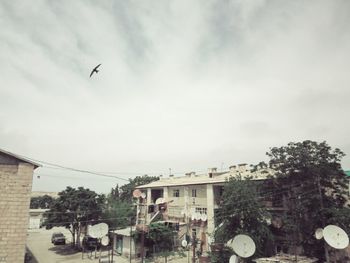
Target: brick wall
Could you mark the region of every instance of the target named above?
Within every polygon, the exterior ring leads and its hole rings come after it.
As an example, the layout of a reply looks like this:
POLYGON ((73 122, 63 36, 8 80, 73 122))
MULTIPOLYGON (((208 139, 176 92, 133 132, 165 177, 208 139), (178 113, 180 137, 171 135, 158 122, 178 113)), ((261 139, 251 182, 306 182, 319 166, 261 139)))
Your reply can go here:
POLYGON ((17 164, 0 164, 0 262, 13 263, 23 263, 24 261, 25 248, 29 218, 29 214, 30 196, 32 184, 32 178, 34 166, 31 164, 20 162, 17 164))

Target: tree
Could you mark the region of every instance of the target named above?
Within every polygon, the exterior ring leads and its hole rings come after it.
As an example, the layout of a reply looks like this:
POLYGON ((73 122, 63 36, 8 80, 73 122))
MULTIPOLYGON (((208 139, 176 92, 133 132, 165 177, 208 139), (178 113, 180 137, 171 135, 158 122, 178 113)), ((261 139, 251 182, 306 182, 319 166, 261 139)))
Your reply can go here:
MULTIPOLYGON (((173 228, 163 224, 164 223, 160 223, 154 222, 156 223, 152 223, 148 226, 148 230, 145 234, 144 239, 144 246, 148 248, 148 251, 150 251, 157 255, 164 256, 165 258, 165 262, 167 262, 167 257, 173 253, 173 245, 174 239, 177 234, 173 228)), ((142 235, 142 231, 136 231, 136 241, 141 242, 142 235)))
POLYGON ((80 236, 81 228, 85 227, 89 224, 99 223, 105 203, 105 195, 99 195, 93 191, 80 187, 77 189, 68 187, 57 195, 60 196, 55 200, 49 211, 44 214, 46 219, 44 224, 48 230, 56 226, 63 226, 71 232, 72 236, 72 246, 80 246, 80 236))
POLYGON ((119 187, 118 185, 114 188, 112 188, 110 194, 108 194, 106 208, 103 213, 103 218, 106 218, 105 222, 109 225, 110 228, 118 229, 127 227, 130 223, 135 217, 136 213, 136 209, 129 201, 125 201, 120 198, 119 187))
MULTIPOLYGON (((248 234, 254 241, 256 243, 257 251, 255 255, 262 255, 265 249, 265 245, 271 241, 272 237, 271 233, 266 221, 270 216, 263 204, 259 200, 257 184, 249 178, 243 178, 239 177, 231 177, 225 184, 221 204, 217 212, 216 217, 217 224, 219 225, 214 233, 215 243, 225 243, 236 235, 239 234, 248 234)), ((212 260, 214 260, 219 256, 212 252, 212 260)), ((223 254, 220 250, 219 254, 223 254)), ((218 261, 211 261, 214 262, 220 262, 218 261)))
POLYGON ((350 208, 345 206, 346 200, 346 192, 347 188, 345 174, 341 167, 340 161, 344 157, 344 153, 337 148, 333 149, 325 142, 320 143, 308 140, 305 141, 296 143, 292 142, 285 146, 272 148, 267 154, 270 157, 269 166, 275 170, 275 186, 279 191, 283 190, 285 194, 287 210, 284 216, 284 222, 282 227, 286 233, 296 233, 291 235, 290 234, 293 245, 298 246, 302 246, 306 255, 314 256, 324 260, 324 253, 322 253, 323 241, 316 240, 313 235, 316 229, 332 223, 342 226, 348 233, 350 230, 350 208))
POLYGON ((54 202, 54 198, 48 195, 44 195, 42 196, 32 197, 30 203, 30 208, 33 209, 49 209, 53 203, 54 202))

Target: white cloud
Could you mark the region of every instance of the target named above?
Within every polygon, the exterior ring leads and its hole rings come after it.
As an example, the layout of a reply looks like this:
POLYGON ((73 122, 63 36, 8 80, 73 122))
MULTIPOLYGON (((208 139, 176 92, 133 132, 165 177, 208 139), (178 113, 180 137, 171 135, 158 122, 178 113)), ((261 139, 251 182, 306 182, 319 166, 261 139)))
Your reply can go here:
MULTIPOLYGON (((34 5, 23 1, 0 2, 0 22, 4 26, 0 33, 0 62, 2 83, 0 89, 0 145, 10 150, 40 159, 93 170, 160 172, 166 173, 171 166, 175 170, 202 170, 208 167, 244 162, 256 162, 264 158, 268 148, 303 139, 327 140, 331 145, 349 152, 350 147, 347 141, 350 127, 346 122, 350 106, 345 99, 349 97, 349 51, 350 33, 347 27, 349 5, 348 1, 295 1, 291 2, 271 1, 144 1, 65 1, 55 2, 43 0, 34 5), (101 71, 90 79, 89 72, 97 63, 102 63, 101 71)), ((33 187, 60 190, 46 183, 40 183, 33 187)), ((93 186, 101 191, 107 187, 102 182, 93 186)), ((346 156, 343 167, 350 167, 350 159, 346 156)))

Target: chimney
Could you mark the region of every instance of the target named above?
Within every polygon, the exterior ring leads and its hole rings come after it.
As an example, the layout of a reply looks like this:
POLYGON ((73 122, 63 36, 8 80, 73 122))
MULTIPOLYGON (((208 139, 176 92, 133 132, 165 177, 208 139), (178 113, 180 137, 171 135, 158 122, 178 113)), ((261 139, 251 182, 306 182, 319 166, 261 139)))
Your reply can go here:
POLYGON ((190 177, 195 177, 195 172, 190 172, 190 177))
POLYGON ((163 179, 163 175, 161 175, 163 174, 159 175, 159 180, 162 180, 163 179))
POLYGON ((237 172, 237 170, 236 165, 233 165, 229 167, 230 173, 233 174, 237 172))
POLYGON ((238 171, 242 173, 242 172, 246 172, 247 168, 247 164, 243 163, 244 164, 239 164, 238 167, 238 171))
POLYGON ((213 177, 216 172, 217 174, 217 168, 215 167, 213 168, 208 168, 208 174, 209 178, 212 178, 213 177))

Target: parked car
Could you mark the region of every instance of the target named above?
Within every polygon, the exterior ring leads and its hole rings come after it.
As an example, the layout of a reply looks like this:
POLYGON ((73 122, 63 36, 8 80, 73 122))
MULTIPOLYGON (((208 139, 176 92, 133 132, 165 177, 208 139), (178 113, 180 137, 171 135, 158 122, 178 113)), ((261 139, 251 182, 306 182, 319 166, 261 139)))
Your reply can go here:
POLYGON ((51 243, 55 245, 60 244, 65 244, 66 242, 66 238, 63 233, 59 232, 55 232, 57 233, 53 233, 51 239, 51 243))
POLYGON ((89 236, 85 236, 83 239, 82 243, 84 248, 90 250, 95 250, 96 248, 99 249, 100 247, 100 243, 98 239, 96 238, 91 237, 89 236))

